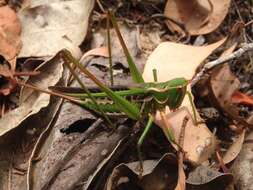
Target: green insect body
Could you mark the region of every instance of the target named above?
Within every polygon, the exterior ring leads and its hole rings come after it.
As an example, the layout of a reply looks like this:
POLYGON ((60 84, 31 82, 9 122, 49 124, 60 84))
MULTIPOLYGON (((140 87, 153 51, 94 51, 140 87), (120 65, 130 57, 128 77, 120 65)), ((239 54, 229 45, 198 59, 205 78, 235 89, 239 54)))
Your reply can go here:
MULTIPOLYGON (((142 87, 123 90, 114 91, 114 93, 130 101, 134 104, 140 109, 144 101, 147 105, 144 107, 143 112, 148 113, 154 113, 158 110, 164 109, 166 105, 172 110, 177 109, 181 104, 185 96, 186 92, 186 86, 189 82, 183 78, 178 78, 165 82, 157 83, 153 82, 140 84, 142 87)), ((109 100, 106 93, 102 92, 91 93, 95 97, 101 109, 106 113, 118 113, 122 111, 119 108, 114 102, 109 100)), ((93 102, 89 100, 89 96, 85 93, 67 93, 65 94, 83 100, 81 106, 98 113, 97 109, 93 102)))
MULTIPOLYGON (((118 114, 122 115, 126 115, 123 113, 122 114, 121 108, 120 110, 117 104, 116 104, 112 101, 107 98, 100 98, 102 97, 96 99, 96 100, 98 104, 103 111, 103 112, 109 116, 114 116, 118 114)), ((96 105, 89 99, 87 98, 79 104, 82 107, 98 114, 101 114, 97 109, 96 105)), ((134 103, 132 100, 132 103, 139 107, 140 106, 139 103, 134 103)))
POLYGON ((188 83, 187 79, 181 78, 176 78, 169 81, 160 83, 146 83, 146 87, 148 95, 153 98, 153 102, 155 105, 155 110, 160 110, 164 108, 167 106, 172 110, 174 110, 180 106, 185 96, 186 92, 186 87, 188 83))

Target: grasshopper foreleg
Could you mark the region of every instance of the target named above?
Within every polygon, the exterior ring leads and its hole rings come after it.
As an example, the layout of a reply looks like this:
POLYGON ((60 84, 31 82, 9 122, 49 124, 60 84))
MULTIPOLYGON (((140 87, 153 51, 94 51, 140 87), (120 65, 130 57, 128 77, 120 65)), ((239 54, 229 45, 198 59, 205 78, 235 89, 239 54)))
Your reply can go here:
POLYGON ((193 114, 194 124, 196 125, 200 123, 202 123, 202 122, 197 120, 197 115, 196 108, 194 104, 192 94, 188 91, 186 91, 186 95, 188 96, 192 109, 193 114))
POLYGON ((137 146, 137 150, 138 156, 140 163, 140 177, 142 176, 143 170, 143 161, 141 151, 141 147, 148 132, 153 125, 152 126, 153 122, 153 118, 150 114, 149 117, 148 122, 142 134, 141 135, 141 136, 138 141, 137 146))

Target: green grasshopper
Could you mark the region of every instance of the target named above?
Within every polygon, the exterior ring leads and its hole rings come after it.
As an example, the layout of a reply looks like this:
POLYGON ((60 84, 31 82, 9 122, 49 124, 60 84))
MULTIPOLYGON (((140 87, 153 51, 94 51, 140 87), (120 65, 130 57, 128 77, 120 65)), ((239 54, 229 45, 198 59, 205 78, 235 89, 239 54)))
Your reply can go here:
MULTIPOLYGON (((143 167, 141 153, 141 147, 147 134, 151 127, 154 120, 153 116, 154 116, 158 110, 164 123, 163 131, 168 140, 172 143, 180 147, 175 140, 173 133, 165 117, 165 107, 168 106, 171 110, 175 110, 180 107, 185 95, 187 94, 192 105, 195 122, 196 120, 196 114, 191 95, 187 90, 187 85, 189 84, 189 80, 182 78, 177 78, 164 82, 157 82, 156 72, 154 72, 154 76, 155 82, 145 83, 143 78, 136 66, 130 54, 122 37, 114 15, 110 12, 108 12, 108 17, 112 24, 118 36, 121 45, 122 45, 129 67, 132 78, 132 80, 137 84, 132 87, 130 87, 125 90, 114 91, 100 81, 74 58, 68 50, 62 50, 60 53, 66 65, 84 90, 85 90, 85 93, 69 93, 59 94, 61 88, 51 88, 55 90, 50 93, 61 97, 78 104, 85 108, 100 114, 107 120, 110 125, 113 125, 106 113, 124 113, 130 118, 137 121, 143 120, 147 120, 147 124, 138 141, 137 146, 137 150, 140 163, 141 172, 143 167), (91 93, 80 80, 71 65, 71 63, 94 82, 101 90, 101 92, 91 93), (98 99, 110 98, 114 103, 108 103, 98 104, 98 99)), ((27 86, 31 88, 31 85, 27 86)))

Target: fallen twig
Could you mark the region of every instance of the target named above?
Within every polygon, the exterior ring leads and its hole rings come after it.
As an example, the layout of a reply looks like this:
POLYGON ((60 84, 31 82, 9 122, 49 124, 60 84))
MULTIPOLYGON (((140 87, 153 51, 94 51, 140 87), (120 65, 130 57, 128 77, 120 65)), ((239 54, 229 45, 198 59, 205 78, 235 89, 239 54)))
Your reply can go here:
MULTIPOLYGON (((178 154, 178 179, 177 184, 175 190, 184 190, 185 188, 185 180, 186 178, 183 166, 184 157, 184 153, 181 151, 179 151, 178 154)), ((187 116, 185 116, 183 120, 183 121, 180 133, 178 142, 181 147, 183 147, 184 143, 185 129, 187 125, 188 120, 189 122, 189 117, 187 116)))
POLYGON ((249 51, 252 51, 253 49, 253 43, 247 43, 249 44, 245 44, 240 48, 231 54, 227 56, 223 57, 220 58, 210 62, 206 63, 200 72, 196 74, 194 78, 193 78, 191 82, 191 86, 194 86, 201 78, 207 71, 211 69, 228 61, 233 59, 241 57, 243 54, 249 51))

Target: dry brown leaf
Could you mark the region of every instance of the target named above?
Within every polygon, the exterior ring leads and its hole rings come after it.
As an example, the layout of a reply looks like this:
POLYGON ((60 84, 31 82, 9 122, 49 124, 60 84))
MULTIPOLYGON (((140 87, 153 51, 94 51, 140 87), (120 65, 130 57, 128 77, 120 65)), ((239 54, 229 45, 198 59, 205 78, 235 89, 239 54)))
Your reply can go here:
POLYGON ((176 155, 168 153, 163 155, 161 159, 157 160, 147 160, 143 161, 143 174, 141 178, 139 176, 139 172, 138 168, 139 166, 139 162, 133 162, 125 164, 121 164, 115 167, 107 180, 107 182, 105 190, 133 189, 154 190, 161 190, 174 189, 177 178, 177 169, 178 165, 176 155))
POLYGON ((11 70, 15 70, 16 64, 16 57, 20 50, 21 46, 20 36, 21 32, 21 25, 19 20, 15 12, 11 8, 7 6, 2 6, 4 7, 0 7, 0 55, 1 55, 9 62, 11 66, 11 70))
POLYGON ((228 64, 226 64, 221 67, 214 70, 211 76, 210 82, 211 88, 212 94, 213 92, 214 97, 218 103, 220 107, 224 109, 227 107, 231 107, 231 97, 234 92, 239 88, 240 84, 239 80, 237 79, 235 75, 233 75, 230 69, 228 64))
MULTIPOLYGON (((215 104, 226 113, 229 117, 245 126, 252 127, 253 125, 252 123, 247 120, 251 117, 246 118, 246 119, 240 116, 239 111, 234 104, 232 104, 231 98, 234 93, 240 86, 240 82, 232 72, 231 72, 228 64, 223 64, 221 67, 217 68, 212 72, 210 80, 210 95, 211 101, 215 104)), ((237 44, 235 41, 234 44, 223 53, 222 56, 226 56, 228 54, 232 53, 235 48, 237 44)))
POLYGON ((24 9, 19 12, 19 16, 23 26, 22 37, 23 46, 20 53, 19 57, 40 57, 53 56, 59 51, 64 48, 71 50, 75 57, 80 57, 81 54, 79 46, 85 38, 87 31, 88 27, 89 15, 93 8, 94 0, 76 0, 62 1, 58 0, 52 1, 38 1, 32 0, 30 6, 24 9))
POLYGON ((222 173, 215 170, 207 166, 201 165, 199 166, 189 173, 187 180, 187 189, 196 190, 228 190, 227 187, 232 181, 233 183, 233 175, 230 173, 222 173))
MULTIPOLYGON (((40 110, 48 105, 51 97, 47 94, 43 94, 33 90, 29 89, 23 89, 21 97, 20 95, 21 102, 20 106, 12 110, 3 116, 0 120, 0 136, 2 136, 11 130, 19 126, 24 120, 33 115, 39 112, 40 110)), ((60 62, 58 57, 54 57, 39 67, 38 70, 41 71, 41 75, 33 76, 28 81, 41 88, 45 89, 49 86, 53 86, 59 81, 62 76, 63 70, 63 66, 61 60, 60 62)))
POLYGON ((242 148, 245 136, 245 130, 243 130, 243 131, 234 142, 229 148, 223 157, 223 160, 224 164, 230 163, 232 161, 237 157, 240 152, 242 148))
MULTIPOLYGON (((167 121, 168 121, 173 131, 175 138, 176 142, 178 142, 181 130, 182 122, 185 117, 189 117, 189 120, 186 125, 185 130, 184 143, 182 147, 186 153, 186 159, 196 164, 198 164, 206 160, 215 149, 217 143, 215 138, 209 130, 204 124, 198 124, 198 126, 194 125, 193 121, 192 116, 189 111, 186 107, 182 107, 177 110, 177 111, 169 113, 166 114, 167 121)), ((156 121, 154 122, 160 126, 164 125, 160 117, 156 117, 156 121)))
MULTIPOLYGON (((168 0, 165 9, 164 14, 175 21, 184 25, 189 34, 194 35, 206 34, 211 32, 217 28, 222 22, 227 14, 230 4, 230 0, 203 0, 205 1, 199 0, 168 0)), ((183 30, 176 24, 169 20, 167 22, 168 27, 173 31, 180 32, 178 33, 183 33, 183 30)))

